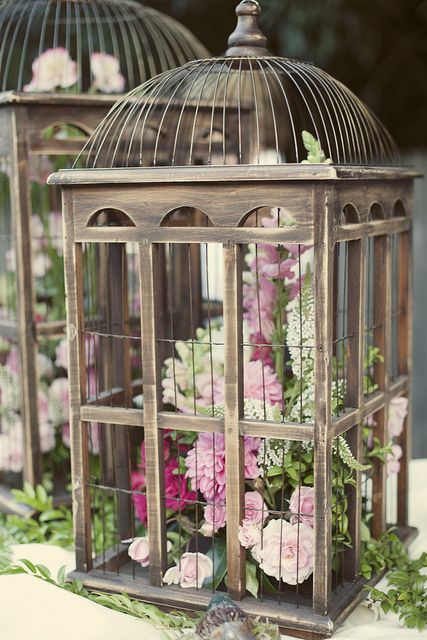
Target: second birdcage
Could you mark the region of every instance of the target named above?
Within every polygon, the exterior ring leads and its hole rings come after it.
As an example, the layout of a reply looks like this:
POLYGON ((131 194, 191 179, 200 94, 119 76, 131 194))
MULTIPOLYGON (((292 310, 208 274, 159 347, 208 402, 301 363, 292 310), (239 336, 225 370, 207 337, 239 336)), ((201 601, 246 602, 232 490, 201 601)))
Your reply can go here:
POLYGON ((59 193, 46 187, 46 178, 52 171, 72 165, 82 145, 121 94, 157 74, 206 53, 204 48, 185 28, 166 16, 132 1, 118 2, 111 0, 63 0, 53 3, 47 0, 20 2, 0 1, 0 123, 0 198, 0 481, 0 503, 10 506, 7 487, 21 487, 23 478, 32 485, 62 477, 63 486, 68 480, 62 471, 68 467, 69 447, 67 362, 65 332, 65 300, 63 276, 63 237, 59 193))

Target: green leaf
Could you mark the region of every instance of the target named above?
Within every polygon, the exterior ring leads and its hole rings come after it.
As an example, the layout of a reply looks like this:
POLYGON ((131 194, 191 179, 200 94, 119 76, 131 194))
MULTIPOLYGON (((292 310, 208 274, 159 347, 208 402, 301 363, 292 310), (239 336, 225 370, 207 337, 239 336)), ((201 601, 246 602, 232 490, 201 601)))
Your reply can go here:
POLYGON ((256 566, 252 563, 250 561, 246 561, 246 590, 250 593, 256 598, 258 597, 259 583, 256 573, 256 566))
POLYGON ((213 562, 213 581, 211 577, 206 578, 203 584, 203 587, 217 589, 227 573, 227 553, 225 541, 219 540, 215 540, 214 547, 208 550, 206 554, 213 562))

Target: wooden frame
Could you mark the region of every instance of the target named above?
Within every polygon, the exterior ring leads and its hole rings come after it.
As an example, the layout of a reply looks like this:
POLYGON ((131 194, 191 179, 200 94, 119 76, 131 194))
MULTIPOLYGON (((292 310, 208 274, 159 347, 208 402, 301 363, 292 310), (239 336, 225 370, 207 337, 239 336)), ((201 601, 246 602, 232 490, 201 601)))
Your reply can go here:
MULTIPOLYGON (((12 234, 16 252, 16 323, 0 321, 0 337, 13 338, 19 351, 22 389, 21 409, 24 433, 24 457, 23 480, 35 486, 41 482, 42 476, 37 397, 37 381, 36 358, 37 345, 40 340, 48 338, 61 338, 66 336, 65 321, 36 322, 34 283, 33 277, 31 224, 32 210, 28 164, 31 156, 53 156, 62 155, 77 156, 86 140, 117 99, 111 96, 62 95, 58 94, 25 94, 13 92, 0 93, 0 156, 10 159, 10 179, 12 234), (63 140, 43 138, 43 133, 48 127, 59 124, 72 125, 82 131, 82 136, 63 140)), ((6 486, 0 491, 0 509, 11 510, 15 509, 6 486)))
MULTIPOLYGON (((158 435, 166 428, 225 433, 228 492, 227 503, 228 590, 248 613, 267 617, 291 633, 306 637, 329 636, 363 598, 365 581, 358 577, 360 553, 361 472, 356 474, 356 488, 349 494, 350 522, 353 544, 345 581, 337 591, 331 585, 332 441, 338 434, 349 434, 349 444, 359 457, 362 450, 362 428, 365 419, 379 409, 386 413, 389 401, 401 393, 410 396, 411 356, 411 323, 410 246, 413 171, 403 169, 307 165, 208 167, 64 171, 50 178, 51 184, 62 185, 66 235, 65 261, 70 347, 72 454, 77 560, 77 575, 88 587, 128 593, 168 608, 205 609, 210 593, 162 586, 162 576, 167 563, 165 525, 162 506, 163 456, 158 435), (312 424, 258 422, 243 419, 241 333, 239 320, 242 298, 239 257, 241 245, 249 242, 314 244, 315 352, 315 416, 312 424), (242 434, 315 441, 315 505, 315 556, 312 607, 258 601, 245 594, 245 561, 237 536, 243 509, 242 434), (159 310, 155 292, 155 263, 158 247, 165 242, 219 242, 224 244, 225 396, 225 419, 166 414, 160 409, 155 317, 159 310), (144 410, 89 405, 85 400, 82 368, 83 332, 84 328, 81 267, 82 243, 121 243, 138 242, 143 310, 141 321, 143 348, 144 410), (150 578, 119 575, 103 568, 102 562, 92 558, 88 485, 86 430, 90 421, 138 429, 143 426, 151 460, 147 469, 147 489, 149 506, 150 578), (348 354, 346 408, 339 416, 333 416, 331 401, 333 339, 334 249, 337 242, 348 242, 348 284, 353 290, 347 313, 352 339, 348 354), (363 390, 365 336, 366 242, 368 237, 379 237, 376 259, 384 265, 383 297, 375 312, 382 315, 380 332, 376 337, 384 352, 384 366, 376 367, 377 392, 365 397, 363 390), (399 322, 399 376, 393 381, 389 376, 391 331, 390 316, 391 279, 389 265, 390 233, 401 234, 398 298, 405 311, 399 322), (284 229, 245 228, 240 226, 247 213, 259 207, 283 207, 293 215, 295 225, 284 229), (181 229, 160 226, 167 213, 181 206, 199 208, 211 219, 213 227, 181 229), (93 215, 106 207, 123 211, 135 226, 100 228, 87 226, 93 215), (352 204, 359 221, 341 221, 345 205, 352 204), (380 203, 385 219, 372 221, 369 213, 373 203, 380 203), (398 201, 402 204, 405 214, 393 217, 398 201)), ((407 462, 410 427, 409 419, 401 442, 406 448, 399 485, 398 525, 401 538, 407 542, 417 534, 407 523, 407 462)), ((374 481, 374 534, 385 530, 384 468, 374 481)))

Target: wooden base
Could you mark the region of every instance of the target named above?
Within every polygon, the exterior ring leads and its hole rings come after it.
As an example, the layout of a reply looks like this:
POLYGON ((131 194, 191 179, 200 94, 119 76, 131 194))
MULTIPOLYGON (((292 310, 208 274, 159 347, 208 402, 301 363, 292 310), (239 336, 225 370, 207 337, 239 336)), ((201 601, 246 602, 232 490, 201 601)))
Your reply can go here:
MULTIPOLYGON (((331 612, 326 616, 316 615, 310 606, 295 606, 284 602, 280 605, 272 600, 263 600, 247 597, 238 604, 247 613, 255 617, 267 618, 270 622, 278 624, 282 633, 298 638, 317 640, 330 637, 367 595, 366 586, 374 586, 385 574, 380 574, 368 581, 361 578, 352 583, 344 583, 333 592, 331 612)), ((71 573, 69 579, 80 579, 87 588, 100 591, 126 593, 133 597, 158 606, 165 610, 177 609, 188 612, 206 609, 212 594, 204 590, 185 590, 185 594, 179 587, 170 586, 160 588, 149 585, 147 570, 133 570, 129 564, 120 568, 121 574, 117 575, 117 568, 111 565, 111 559, 106 556, 104 567, 101 559, 97 567, 88 573, 76 571, 71 573)), ((408 545, 416 538, 418 531, 412 527, 399 528, 397 533, 404 544, 408 545)))

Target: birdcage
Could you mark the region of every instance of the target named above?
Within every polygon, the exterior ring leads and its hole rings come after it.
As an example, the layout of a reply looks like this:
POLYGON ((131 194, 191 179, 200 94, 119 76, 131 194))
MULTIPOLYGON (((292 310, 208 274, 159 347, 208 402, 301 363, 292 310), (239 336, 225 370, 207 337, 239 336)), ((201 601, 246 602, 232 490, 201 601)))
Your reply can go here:
MULTIPOLYGON (((184 27, 167 16, 133 1, 99 0, 29 0, 23 1, 3 0, 0 4, 0 47, 1 189, 0 225, 1 250, 0 265, 0 473, 4 486, 19 486, 23 477, 34 486, 42 481, 42 472, 56 476, 68 459, 67 365, 65 338, 65 304, 62 258, 62 227, 58 192, 46 187, 46 177, 54 170, 72 165, 84 142, 114 103, 118 94, 122 94, 159 73, 206 54, 206 50, 184 27)), ((8 502, 7 492, 1 491, 1 501, 8 502)))
POLYGON ((405 542, 416 534, 407 524, 410 376, 412 171, 400 167, 396 145, 376 118, 346 87, 310 64, 271 56, 257 24, 259 3, 245 0, 237 7, 238 25, 224 57, 193 62, 149 82, 118 102, 88 141, 82 159, 87 167, 58 173, 49 182, 62 187, 66 231, 65 262, 71 379, 71 426, 77 574, 89 587, 127 593, 168 608, 204 609, 213 593, 228 591, 246 612, 272 620, 293 634, 329 636, 367 592, 360 574, 365 542, 394 525, 405 542), (102 450, 98 467, 91 464, 89 453, 94 428, 102 450), (84 360, 93 356, 95 398, 84 360), (142 393, 133 386, 142 375, 142 393))

